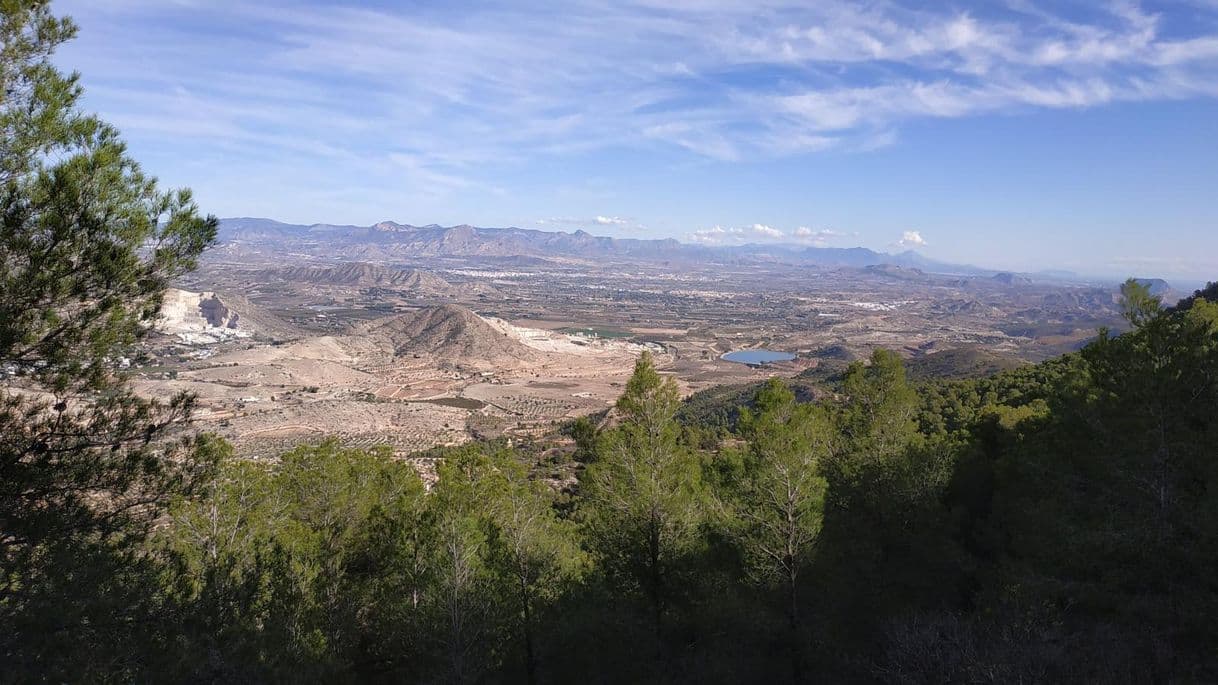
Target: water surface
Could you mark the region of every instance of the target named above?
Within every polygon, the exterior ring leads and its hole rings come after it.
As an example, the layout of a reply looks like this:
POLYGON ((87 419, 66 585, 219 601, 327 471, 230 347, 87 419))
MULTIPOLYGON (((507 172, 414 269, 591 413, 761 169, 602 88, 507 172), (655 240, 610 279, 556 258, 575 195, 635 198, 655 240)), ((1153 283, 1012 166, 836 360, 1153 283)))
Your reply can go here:
POLYGON ((752 365, 760 365, 773 362, 788 361, 795 359, 796 355, 792 353, 762 349, 748 349, 735 351, 724 354, 721 358, 728 361, 752 365))

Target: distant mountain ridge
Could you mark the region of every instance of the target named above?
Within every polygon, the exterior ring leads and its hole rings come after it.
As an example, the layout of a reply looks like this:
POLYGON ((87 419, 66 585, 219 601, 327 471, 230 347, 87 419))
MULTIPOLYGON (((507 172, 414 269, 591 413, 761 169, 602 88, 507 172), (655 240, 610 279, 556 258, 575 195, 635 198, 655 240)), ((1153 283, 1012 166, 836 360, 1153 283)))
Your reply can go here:
POLYGON ((889 254, 861 247, 847 248, 813 247, 783 244, 750 244, 735 246, 711 246, 683 243, 671 238, 661 239, 618 238, 593 235, 583 230, 568 232, 516 228, 484 228, 464 224, 447 227, 436 225, 415 226, 386 221, 369 226, 323 224, 295 225, 262 218, 230 218, 221 220, 218 238, 221 244, 290 247, 294 250, 358 260, 390 260, 417 257, 475 257, 498 258, 517 257, 583 259, 626 259, 652 261, 776 262, 822 266, 863 268, 872 265, 885 264, 939 273, 990 275, 993 271, 935 261, 913 251, 889 254))

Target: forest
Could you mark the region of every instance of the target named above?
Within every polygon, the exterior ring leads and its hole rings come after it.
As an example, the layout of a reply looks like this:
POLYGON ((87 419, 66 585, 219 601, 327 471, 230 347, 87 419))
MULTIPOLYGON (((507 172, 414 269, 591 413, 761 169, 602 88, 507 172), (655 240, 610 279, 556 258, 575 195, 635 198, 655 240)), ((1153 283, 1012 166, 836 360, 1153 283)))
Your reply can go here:
POLYGON ((191 397, 160 404, 134 395, 118 358, 135 356, 168 284, 191 269, 215 235, 216 219, 200 214, 188 191, 162 191, 130 156, 114 128, 79 109, 79 79, 56 70, 49 56, 75 29, 40 1, 0 1, 0 185, 0 365, 23 378, 21 389, 0 388, 0 678, 4 682, 839 682, 928 683, 1033 682, 1208 682, 1218 680, 1218 283, 1169 308, 1131 278, 1122 289, 1128 332, 1102 332, 1081 351, 1038 364, 964 380, 908 379, 901 356, 883 349, 836 372, 689 398, 644 355, 609 416, 570 424, 578 485, 559 492, 538 476, 546 467, 528 444, 474 443, 444 451, 434 486, 387 450, 354 450, 333 441, 299 447, 270 462, 245 459, 222 440, 190 431, 191 397))

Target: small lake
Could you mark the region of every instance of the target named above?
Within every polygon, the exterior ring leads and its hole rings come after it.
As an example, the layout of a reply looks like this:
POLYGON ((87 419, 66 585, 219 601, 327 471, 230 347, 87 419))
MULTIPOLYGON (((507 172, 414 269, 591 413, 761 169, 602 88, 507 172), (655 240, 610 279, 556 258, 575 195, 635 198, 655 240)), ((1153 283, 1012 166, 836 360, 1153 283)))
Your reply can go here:
POLYGON ((760 349, 751 349, 734 351, 724 354, 721 358, 728 361, 752 365, 760 365, 773 362, 788 361, 795 359, 796 355, 791 353, 760 349))

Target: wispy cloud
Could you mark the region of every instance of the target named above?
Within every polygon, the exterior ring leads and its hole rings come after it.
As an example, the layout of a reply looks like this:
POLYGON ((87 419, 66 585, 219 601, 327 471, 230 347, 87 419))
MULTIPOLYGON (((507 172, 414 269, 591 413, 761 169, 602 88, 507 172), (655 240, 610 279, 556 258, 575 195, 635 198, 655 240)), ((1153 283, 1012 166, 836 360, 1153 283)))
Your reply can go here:
POLYGON ((586 0, 567 3, 561 16, 514 4, 488 6, 476 11, 438 7, 424 12, 317 4, 235 3, 64 3, 87 24, 88 80, 122 92, 106 100, 131 129, 164 136, 187 135, 252 144, 271 129, 327 149, 409 148, 416 167, 447 174, 485 160, 499 161, 615 146, 669 145, 718 160, 811 153, 847 144, 865 147, 892 140, 894 127, 911 118, 967 116, 1016 108, 1091 107, 1111 102, 1206 96, 1218 93, 1218 11, 1186 30, 1165 31, 1160 17, 1128 2, 1057 15, 1054 4, 1021 2, 963 12, 949 5, 907 6, 893 2, 664 2, 643 0, 621 4, 586 0), (217 27, 234 27, 224 41, 211 39, 217 27))
MULTIPOLYGON (((84 30, 59 58, 64 66, 83 70, 88 103, 162 161, 195 160, 205 169, 241 170, 247 178, 286 189, 294 218, 349 220, 376 197, 378 217, 391 205, 411 220, 416 207, 446 204, 455 212, 500 195, 536 164, 558 169, 574 158, 593 168, 595 155, 644 154, 674 164, 750 163, 792 156, 861 153, 900 144, 914 120, 965 118, 999 113, 1100 107, 1113 103, 1218 97, 1218 5, 1198 1, 1182 19, 1131 2, 1062 5, 1044 0, 1016 0, 985 4, 769 0, 571 0, 558 12, 529 3, 368 5, 309 2, 59 0, 56 7, 77 17, 84 30)), ((704 242, 779 241, 822 244, 837 236, 740 227, 698 230, 690 238, 704 242)), ((592 229, 641 230, 640 220, 608 212, 603 204, 567 210, 585 218, 557 223, 592 229)), ((213 170, 215 194, 245 193, 245 203, 261 203, 254 182, 231 182, 213 170)), ((621 215, 642 214, 623 201, 621 215)), ((536 204, 514 215, 538 216, 536 204)))

